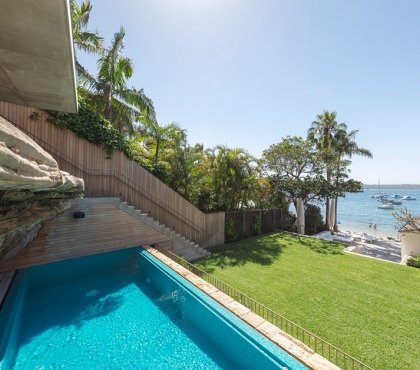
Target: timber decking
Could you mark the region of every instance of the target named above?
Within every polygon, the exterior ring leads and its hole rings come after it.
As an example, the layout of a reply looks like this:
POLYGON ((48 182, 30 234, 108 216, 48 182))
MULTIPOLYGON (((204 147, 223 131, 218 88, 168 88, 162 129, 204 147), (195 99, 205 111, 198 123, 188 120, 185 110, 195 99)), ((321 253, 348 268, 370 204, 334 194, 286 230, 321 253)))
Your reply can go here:
POLYGON ((0 102, 0 115, 12 123, 35 141, 45 150, 51 154, 57 162, 60 169, 70 173, 75 176, 83 178, 85 183, 85 197, 117 197, 138 209, 148 214, 162 224, 174 229, 177 233, 198 244, 202 247, 214 246, 224 243, 224 212, 205 214, 157 178, 135 162, 127 158, 123 152, 115 150, 110 157, 103 148, 80 138, 72 131, 52 123, 47 112, 38 109, 0 102))
POLYGON ((15 270, 14 270, 6 272, 0 273, 0 307, 2 306, 3 300, 4 299, 13 280, 13 278, 16 272, 15 270))
POLYGON ((107 203, 102 200, 96 204, 90 203, 76 202, 67 210, 53 219, 45 222, 38 235, 24 250, 11 260, 0 263, 0 272, 14 270, 31 266, 100 253, 120 249, 136 246, 156 245, 161 248, 173 249, 173 242, 159 231, 119 209, 115 202, 110 201, 107 203), (77 211, 85 212, 85 218, 73 218, 73 213, 77 211))

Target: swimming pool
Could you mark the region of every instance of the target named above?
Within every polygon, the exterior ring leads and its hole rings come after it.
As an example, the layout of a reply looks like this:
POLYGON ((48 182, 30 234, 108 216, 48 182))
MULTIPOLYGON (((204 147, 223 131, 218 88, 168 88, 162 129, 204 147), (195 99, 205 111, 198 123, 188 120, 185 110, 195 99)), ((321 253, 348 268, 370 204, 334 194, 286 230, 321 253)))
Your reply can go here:
POLYGON ((35 267, 19 272, 0 314, 0 369, 234 369, 306 369, 306 367, 250 327, 140 247, 125 250, 35 267))

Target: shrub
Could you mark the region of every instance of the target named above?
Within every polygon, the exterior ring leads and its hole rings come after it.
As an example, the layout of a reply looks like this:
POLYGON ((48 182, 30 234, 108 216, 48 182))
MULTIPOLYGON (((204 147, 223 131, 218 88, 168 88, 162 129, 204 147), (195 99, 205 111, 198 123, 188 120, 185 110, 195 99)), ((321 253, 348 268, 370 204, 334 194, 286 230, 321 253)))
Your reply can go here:
POLYGON ((323 216, 322 218, 320 207, 317 206, 313 204, 308 204, 306 209, 305 216, 305 234, 310 235, 312 235, 323 230, 325 225, 324 226, 323 216))
POLYGON ((92 143, 103 147, 106 152, 107 156, 111 157, 112 153, 116 150, 122 151, 129 158, 160 178, 159 170, 155 171, 135 149, 128 139, 117 130, 109 121, 104 118, 97 112, 81 97, 79 100, 79 110, 77 114, 50 111, 48 112, 52 118, 51 120, 58 126, 67 128, 76 133, 76 135, 92 143))
POLYGON ((236 228, 235 225, 235 223, 233 219, 229 217, 226 217, 225 222, 225 241, 226 243, 235 241, 239 240, 239 233, 236 228))
POLYGON ((252 227, 253 235, 258 235, 262 234, 262 222, 261 217, 260 215, 256 215, 253 219, 252 223, 252 227))
POLYGON ((413 257, 408 259, 407 262, 407 266, 413 267, 420 268, 420 256, 416 256, 418 257, 413 257))

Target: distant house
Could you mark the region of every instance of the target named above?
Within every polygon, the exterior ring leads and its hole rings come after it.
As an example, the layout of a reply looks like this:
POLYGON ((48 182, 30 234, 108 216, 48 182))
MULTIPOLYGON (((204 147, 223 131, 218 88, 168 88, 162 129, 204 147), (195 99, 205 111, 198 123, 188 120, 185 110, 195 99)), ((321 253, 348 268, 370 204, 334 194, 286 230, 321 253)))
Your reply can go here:
POLYGON ((401 239, 402 240, 401 255, 402 261, 404 261, 410 256, 420 256, 420 216, 413 218, 414 222, 406 225, 400 229, 401 239))

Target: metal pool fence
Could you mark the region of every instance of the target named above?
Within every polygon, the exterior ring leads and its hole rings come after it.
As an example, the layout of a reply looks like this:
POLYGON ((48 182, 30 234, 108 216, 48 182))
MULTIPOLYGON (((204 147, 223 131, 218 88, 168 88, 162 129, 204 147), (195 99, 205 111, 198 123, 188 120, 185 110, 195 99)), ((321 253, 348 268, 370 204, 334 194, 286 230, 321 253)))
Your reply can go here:
POLYGON ((216 278, 210 274, 200 269, 177 255, 169 251, 164 251, 167 255, 179 264, 203 279, 251 310, 276 326, 288 334, 297 339, 328 360, 337 366, 345 370, 373 370, 372 368, 314 334, 260 303, 227 284, 216 278))

